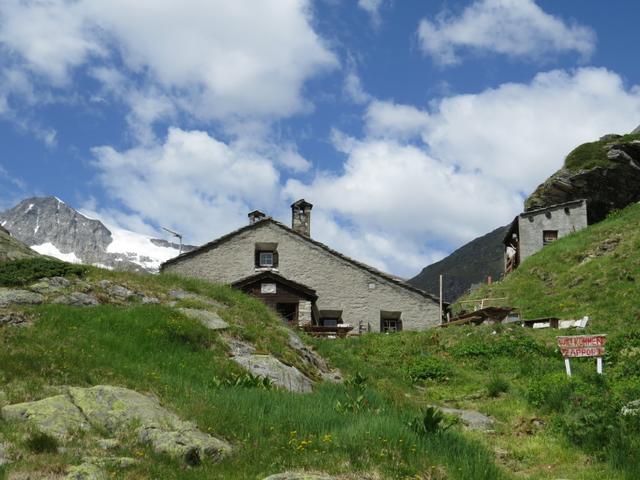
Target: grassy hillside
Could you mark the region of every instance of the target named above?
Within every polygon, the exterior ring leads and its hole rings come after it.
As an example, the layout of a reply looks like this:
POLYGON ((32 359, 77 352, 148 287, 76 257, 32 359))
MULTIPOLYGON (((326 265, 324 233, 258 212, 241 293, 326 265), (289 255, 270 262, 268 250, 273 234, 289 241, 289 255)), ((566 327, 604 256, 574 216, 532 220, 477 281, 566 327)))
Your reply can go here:
MULTIPOLYGON (((138 458, 138 464, 125 470, 108 470, 114 478, 187 478, 258 479, 286 470, 318 471, 348 479, 515 479, 628 480, 640 478, 640 415, 621 415, 622 408, 640 397, 640 322, 636 281, 640 281, 640 205, 635 205, 597 225, 556 242, 528 260, 506 280, 479 291, 478 296, 507 297, 503 303, 520 307, 527 318, 552 315, 564 318, 592 317, 588 331, 610 335, 604 377, 597 377, 593 360, 575 360, 573 378, 568 380, 554 340, 559 331, 524 329, 518 326, 461 327, 386 335, 373 334, 339 340, 306 340, 345 375, 345 384, 318 383, 313 393, 302 395, 247 382, 234 386, 242 371, 229 358, 228 348, 217 334, 190 320, 165 301, 170 291, 179 288, 229 306, 219 313, 231 325, 227 334, 250 342, 287 363, 305 368, 287 343, 287 331, 279 319, 262 304, 226 287, 164 275, 157 277, 108 272, 92 268, 81 274, 90 285, 108 279, 162 300, 161 305, 144 305, 133 302, 85 308, 49 305, 17 309, 28 314, 34 325, 24 328, 0 327, 0 389, 10 403, 42 398, 56 392, 61 385, 119 385, 155 395, 166 406, 205 431, 230 441, 235 451, 223 461, 189 469, 125 438, 116 454, 138 458), (453 416, 438 420, 423 414, 430 405, 467 409, 490 416, 496 423, 487 431, 469 431, 453 416)), ((88 453, 80 438, 64 451, 51 453, 34 448, 30 432, 0 421, 0 437, 20 450, 22 456, 14 464, 0 468, 8 478, 17 472, 36 472, 54 478, 88 453)), ((185 297, 174 306, 207 308, 203 301, 185 297)), ((27 285, 38 277, 31 272, 20 282, 27 285)))
POLYGON ((496 302, 518 307, 527 318, 554 316, 565 319, 578 318, 588 315, 591 319, 592 328, 613 331, 640 326, 640 310, 638 306, 638 298, 640 279, 640 204, 633 204, 625 209, 611 214, 607 220, 559 240, 528 259, 512 274, 503 281, 490 286, 485 286, 473 295, 478 298, 505 297, 504 301, 496 302))
MULTIPOLYGON (((492 453, 479 442, 455 430, 420 436, 408 424, 419 415, 419 402, 392 396, 371 379, 363 382, 356 380, 341 384, 319 383, 312 394, 297 394, 251 382, 237 382, 243 371, 229 359, 228 348, 217 333, 182 315, 175 307, 207 308, 208 303, 192 298, 180 299, 174 307, 165 302, 171 290, 181 289, 227 306, 219 314, 231 325, 226 334, 254 343, 260 352, 271 353, 286 363, 303 367, 288 345, 288 333, 281 321, 261 303, 231 288, 166 275, 152 277, 90 269, 73 271, 89 286, 107 280, 161 299, 161 305, 144 305, 133 301, 82 308, 51 304, 29 307, 13 307, 9 310, 27 315, 32 324, 25 327, 0 326, 0 405, 41 399, 59 393, 62 386, 118 385, 155 396, 165 406, 209 433, 225 439, 233 445, 233 454, 218 463, 206 462, 198 468, 186 468, 179 462, 157 454, 127 437, 112 454, 135 458, 138 462, 124 471, 112 466, 107 469, 112 478, 133 479, 153 478, 172 479, 258 479, 290 469, 341 474, 340 478, 489 479, 509 478, 495 462, 492 453)), ((106 454, 87 445, 85 436, 79 435, 58 452, 26 427, 0 421, 0 443, 8 443, 15 463, 0 466, 0 478, 62 478, 68 466, 80 464, 84 457, 106 454)), ((9 284, 30 285, 38 275, 32 271, 9 284)), ((91 288, 101 300, 100 286, 91 288)), ((0 264, 0 271, 16 269, 0 264)))
MULTIPOLYGON (((566 156, 564 167, 570 171, 577 172, 575 171, 586 170, 596 167, 609 167, 615 164, 607 158, 607 154, 606 145, 612 142, 611 139, 585 143, 577 147, 566 156)), ((635 140, 640 140, 640 134, 627 134, 616 140, 617 143, 628 142, 635 140)))

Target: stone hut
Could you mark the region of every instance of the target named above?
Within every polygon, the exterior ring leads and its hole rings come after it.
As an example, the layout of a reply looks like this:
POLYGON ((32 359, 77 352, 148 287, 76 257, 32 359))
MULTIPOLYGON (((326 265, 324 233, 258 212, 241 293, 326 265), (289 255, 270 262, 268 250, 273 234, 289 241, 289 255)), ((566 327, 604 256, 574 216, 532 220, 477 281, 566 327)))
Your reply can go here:
POLYGON ((303 199, 291 204, 292 226, 288 227, 257 210, 249 214, 249 224, 202 246, 165 262, 161 267, 161 272, 169 272, 235 286, 257 297, 272 307, 289 323, 301 325, 309 324, 328 327, 350 325, 355 328, 352 333, 373 332, 390 332, 400 330, 423 330, 440 324, 439 299, 406 283, 402 280, 343 255, 311 237, 311 214, 313 205, 303 199))
POLYGON ((554 205, 547 207, 523 212, 514 219, 503 240, 505 248, 505 274, 509 273, 519 266, 522 261, 539 251, 546 245, 569 234, 587 227, 587 201, 582 199, 554 205))

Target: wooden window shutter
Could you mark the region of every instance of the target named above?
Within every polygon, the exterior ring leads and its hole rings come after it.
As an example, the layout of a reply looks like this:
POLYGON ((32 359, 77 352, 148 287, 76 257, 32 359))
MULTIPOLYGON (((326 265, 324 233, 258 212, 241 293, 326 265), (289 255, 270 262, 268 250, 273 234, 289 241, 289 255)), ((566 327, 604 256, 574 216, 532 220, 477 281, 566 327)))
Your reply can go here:
POLYGON ((255 267, 260 267, 260 253, 257 249, 255 252, 255 267))
POLYGON ((279 260, 279 256, 277 251, 274 251, 273 254, 273 266, 274 268, 278 268, 279 260))

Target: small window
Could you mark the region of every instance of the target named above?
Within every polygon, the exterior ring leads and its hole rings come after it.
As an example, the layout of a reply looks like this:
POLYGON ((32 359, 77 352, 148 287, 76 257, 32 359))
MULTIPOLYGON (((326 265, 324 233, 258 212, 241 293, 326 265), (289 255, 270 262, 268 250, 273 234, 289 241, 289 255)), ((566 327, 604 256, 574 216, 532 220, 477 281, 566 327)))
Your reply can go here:
POLYGON ((342 324, 342 310, 320 310, 319 313, 319 325, 327 327, 335 327, 342 324))
POLYGON ((273 267, 273 252, 260 252, 259 257, 259 266, 264 267, 273 267))
POLYGON ((547 230, 543 231, 543 245, 547 245, 553 242, 558 239, 558 231, 556 230, 547 230))
POLYGON ((401 312, 381 311, 381 319, 380 328, 381 332, 385 333, 389 333, 401 331, 402 327, 401 312))
POLYGON ((278 268, 278 260, 277 243, 256 243, 255 248, 255 268, 278 268))

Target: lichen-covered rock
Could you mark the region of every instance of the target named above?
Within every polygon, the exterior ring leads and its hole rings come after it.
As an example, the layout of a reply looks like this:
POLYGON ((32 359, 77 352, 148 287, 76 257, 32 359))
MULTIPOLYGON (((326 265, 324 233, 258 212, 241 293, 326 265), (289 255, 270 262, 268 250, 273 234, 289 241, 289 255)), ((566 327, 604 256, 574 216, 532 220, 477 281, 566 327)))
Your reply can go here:
POLYGON ((157 401, 132 390, 110 386, 97 386, 88 389, 82 388, 70 388, 69 393, 75 403, 90 420, 93 425, 113 434, 117 434, 137 425, 138 438, 142 442, 151 446, 155 451, 179 458, 191 465, 199 464, 202 459, 207 458, 215 460, 228 453, 231 449, 229 444, 199 431, 192 423, 183 421, 176 415, 163 408, 157 401))
POLYGON ((6 311, 8 312, 0 312, 0 326, 8 325, 11 326, 26 326, 30 324, 29 320, 26 314, 22 312, 6 311))
POLYGON ((296 367, 286 365, 276 358, 270 355, 264 355, 252 354, 244 356, 237 356, 231 357, 234 361, 254 375, 263 378, 267 378, 272 381, 275 385, 297 393, 308 393, 312 391, 314 382, 303 374, 296 367))
POLYGON ((30 286, 30 290, 43 294, 50 294, 60 292, 66 288, 70 287, 71 283, 69 280, 63 277, 52 277, 50 278, 42 278, 36 283, 30 286))
POLYGON ((228 443, 201 432, 192 423, 181 420, 178 416, 163 408, 158 401, 134 391, 120 387, 108 386, 97 386, 90 388, 80 388, 70 387, 67 394, 54 396, 39 401, 7 406, 1 409, 3 419, 10 421, 28 421, 37 429, 65 440, 75 430, 86 430, 92 427, 112 435, 126 434, 133 429, 141 442, 150 445, 155 451, 179 458, 191 465, 196 465, 206 458, 216 460, 231 451, 231 447, 228 443))
POLYGON ((44 296, 38 293, 25 290, 16 290, 4 288, 0 288, 0 307, 11 305, 34 305, 41 304, 44 300, 44 296))
POLYGON ((78 292, 73 292, 68 295, 63 295, 56 298, 51 302, 54 304, 61 304, 65 305, 82 307, 89 306, 95 306, 100 304, 97 298, 92 295, 86 293, 78 292))
POLYGON ((57 395, 42 400, 5 406, 0 411, 2 418, 6 421, 19 421, 28 422, 41 431, 61 439, 66 438, 75 431, 86 430, 90 428, 86 418, 82 413, 73 403, 68 395, 57 395))
POLYGON ((142 427, 138 429, 138 437, 141 442, 149 445, 158 453, 165 454, 174 458, 180 458, 187 464, 193 466, 199 465, 205 457, 212 460, 217 460, 230 452, 230 447, 227 443, 203 433, 193 427, 194 426, 183 421, 182 426, 177 425, 175 430, 164 430, 152 427, 142 427))
POLYGON ((107 476, 103 470, 99 467, 91 463, 83 463, 83 464, 76 466, 70 468, 66 477, 65 476, 65 480, 107 480, 107 476))
POLYGON ((338 370, 333 370, 329 368, 325 360, 302 341, 298 335, 292 331, 289 334, 289 346, 295 350, 306 366, 317 370, 323 379, 323 380, 337 383, 342 381, 342 373, 338 370))
POLYGON ((218 314, 212 311, 188 308, 180 308, 179 311, 188 317, 196 320, 200 322, 209 329, 214 330, 224 330, 229 327, 228 323, 223 320, 218 314))
POLYGON ((293 473, 286 472, 269 476, 262 480, 335 480, 335 477, 328 476, 320 474, 299 473, 291 472, 293 473))

